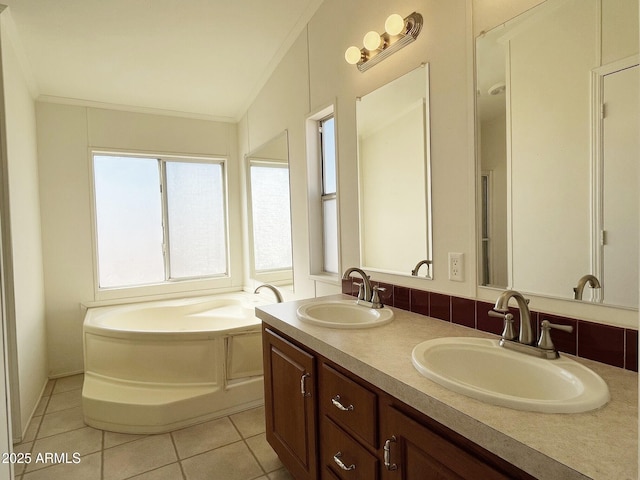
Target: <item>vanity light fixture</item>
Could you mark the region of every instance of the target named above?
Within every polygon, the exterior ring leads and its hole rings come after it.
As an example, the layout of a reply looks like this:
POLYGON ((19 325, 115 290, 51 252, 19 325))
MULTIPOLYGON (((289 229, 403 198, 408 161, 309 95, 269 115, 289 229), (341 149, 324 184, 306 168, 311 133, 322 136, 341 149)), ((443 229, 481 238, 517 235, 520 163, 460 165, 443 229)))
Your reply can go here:
POLYGON ((393 14, 388 17, 385 22, 385 33, 379 34, 375 31, 370 31, 364 36, 363 43, 363 48, 352 46, 347 49, 345 53, 345 60, 350 64, 355 64, 360 71, 364 72, 396 51, 416 40, 421 30, 423 23, 423 18, 421 14, 414 12, 404 18, 398 14, 393 14))

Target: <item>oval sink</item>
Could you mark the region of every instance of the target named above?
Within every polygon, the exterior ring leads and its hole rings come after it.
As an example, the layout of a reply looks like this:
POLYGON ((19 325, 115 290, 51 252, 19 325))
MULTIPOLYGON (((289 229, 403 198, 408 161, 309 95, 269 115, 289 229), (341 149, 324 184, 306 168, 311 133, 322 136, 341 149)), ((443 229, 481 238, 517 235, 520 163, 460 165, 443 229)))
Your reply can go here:
POLYGON ((331 328, 366 328, 378 326, 388 323, 392 320, 394 315, 391 309, 385 307, 376 309, 356 304, 355 300, 335 300, 304 304, 297 309, 297 317, 301 320, 313 324, 331 328))
POLYGON ((566 357, 550 360, 540 358, 502 348, 497 340, 480 338, 448 337, 422 342, 412 350, 412 364, 424 376, 449 389, 488 403, 515 409, 549 413, 576 413, 596 409, 607 403, 610 397, 607 385, 596 373, 584 366, 566 357))

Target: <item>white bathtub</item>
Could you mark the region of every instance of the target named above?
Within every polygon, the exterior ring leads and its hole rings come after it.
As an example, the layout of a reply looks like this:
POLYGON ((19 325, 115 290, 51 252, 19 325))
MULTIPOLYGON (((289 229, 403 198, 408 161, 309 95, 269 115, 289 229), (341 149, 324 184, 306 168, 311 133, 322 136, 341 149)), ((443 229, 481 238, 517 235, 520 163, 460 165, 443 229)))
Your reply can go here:
POLYGON ((235 293, 202 298, 152 302, 111 307, 89 308, 85 316, 83 334, 85 375, 82 396, 84 420, 90 426, 110 431, 128 433, 158 433, 165 432, 257 406, 263 404, 263 380, 260 320, 255 317, 255 306, 266 303, 258 295, 235 293))

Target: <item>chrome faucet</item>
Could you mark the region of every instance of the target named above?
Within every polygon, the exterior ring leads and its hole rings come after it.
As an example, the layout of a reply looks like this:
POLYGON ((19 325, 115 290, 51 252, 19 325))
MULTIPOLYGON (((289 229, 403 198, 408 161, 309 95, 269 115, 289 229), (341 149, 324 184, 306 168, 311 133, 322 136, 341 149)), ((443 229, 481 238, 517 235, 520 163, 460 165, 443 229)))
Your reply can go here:
POLYGON ((414 276, 418 276, 418 272, 421 266, 426 264, 429 271, 432 263, 430 260, 423 260, 419 262, 411 272, 411 275, 414 276))
POLYGON ((260 289, 265 288, 269 289, 270 290, 274 293, 276 297, 277 303, 281 303, 283 302, 283 298, 281 292, 274 286, 270 284, 264 284, 260 285, 254 290, 254 294, 255 294, 259 293, 260 289))
POLYGON ((506 315, 509 311, 508 303, 511 298, 515 298, 520 312, 520 324, 518 341, 522 344, 531 345, 534 343, 531 323, 531 318, 530 311, 528 307, 528 300, 523 297, 522 294, 514 290, 506 290, 497 299, 493 310, 502 314, 506 315))
POLYGON ((577 286, 573 288, 574 292, 574 299, 578 300, 582 300, 583 294, 584 289, 587 283, 588 283, 591 288, 601 288, 601 285, 598 279, 594 275, 588 274, 581 277, 578 282, 577 286))
POLYGON ((360 286, 357 299, 357 303, 363 305, 373 308, 381 308, 384 306, 381 301, 378 292, 386 290, 380 287, 371 285, 370 278, 363 270, 352 266, 345 271, 342 278, 345 280, 349 279, 352 273, 356 273, 363 278, 363 283, 358 285, 360 286))
POLYGON ((550 336, 550 330, 555 329, 567 332, 572 332, 574 327, 567 325, 559 325, 550 323, 548 320, 543 320, 541 324, 541 332, 539 340, 535 342, 533 337, 530 311, 528 305, 528 299, 525 299, 519 292, 512 290, 505 290, 498 298, 493 309, 487 313, 491 316, 500 317, 504 319, 504 328, 500 342, 500 346, 513 350, 543 358, 550 359, 558 358, 559 354, 554 346, 550 336), (520 324, 519 335, 517 339, 513 328, 513 316, 509 311, 508 303, 511 298, 515 298, 520 312, 520 324))

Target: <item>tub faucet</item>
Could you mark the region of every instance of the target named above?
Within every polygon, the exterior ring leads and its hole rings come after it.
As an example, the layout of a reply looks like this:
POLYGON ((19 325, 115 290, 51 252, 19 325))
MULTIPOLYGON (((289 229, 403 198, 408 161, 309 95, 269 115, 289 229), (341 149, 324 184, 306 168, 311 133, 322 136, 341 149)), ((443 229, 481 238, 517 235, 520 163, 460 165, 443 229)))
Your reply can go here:
POLYGON ((412 277, 413 276, 418 276, 418 272, 421 266, 426 264, 429 272, 431 265, 432 262, 429 260, 423 260, 419 262, 411 272, 412 277))
POLYGON ((587 283, 588 283, 591 288, 601 288, 601 285, 598 279, 594 275, 588 274, 581 277, 578 282, 577 286, 573 288, 574 294, 574 299, 578 300, 582 300, 583 295, 583 291, 587 283))
POLYGON ((270 284, 264 284, 260 285, 255 289, 254 294, 255 294, 259 293, 259 289, 266 288, 270 290, 274 293, 276 297, 277 303, 281 303, 283 302, 283 298, 281 292, 274 286, 270 284))
POLYGON ((522 294, 514 290, 506 290, 500 295, 496 301, 493 311, 499 312, 498 316, 502 316, 503 314, 506 321, 509 311, 508 303, 511 298, 515 298, 520 312, 520 324, 518 342, 525 345, 534 345, 534 340, 532 331, 530 311, 528 307, 528 300, 523 297, 522 294))

